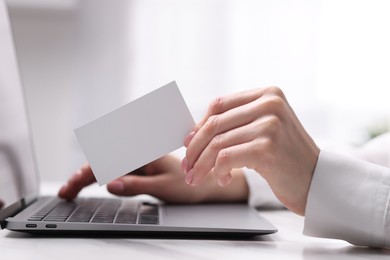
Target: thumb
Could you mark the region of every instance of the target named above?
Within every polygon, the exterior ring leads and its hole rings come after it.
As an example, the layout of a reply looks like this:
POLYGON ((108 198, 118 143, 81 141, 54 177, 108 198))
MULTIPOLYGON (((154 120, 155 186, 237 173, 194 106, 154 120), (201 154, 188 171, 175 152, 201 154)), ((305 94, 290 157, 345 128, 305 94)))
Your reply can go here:
POLYGON ((153 176, 146 176, 128 175, 117 179, 108 184, 107 188, 110 193, 121 196, 133 196, 141 194, 148 194, 154 196, 157 189, 158 191, 157 185, 159 182, 159 175, 153 176))

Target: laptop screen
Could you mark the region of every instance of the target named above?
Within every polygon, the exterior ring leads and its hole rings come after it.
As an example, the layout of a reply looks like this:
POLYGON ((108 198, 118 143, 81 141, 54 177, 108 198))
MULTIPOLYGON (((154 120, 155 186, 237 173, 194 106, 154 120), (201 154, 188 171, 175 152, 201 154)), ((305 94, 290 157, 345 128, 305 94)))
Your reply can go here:
POLYGON ((29 128, 25 105, 24 97, 18 68, 7 8, 4 0, 0 0, 0 220, 3 220, 10 211, 15 210, 16 206, 21 206, 26 198, 31 198, 38 194, 38 178, 37 178, 29 128))

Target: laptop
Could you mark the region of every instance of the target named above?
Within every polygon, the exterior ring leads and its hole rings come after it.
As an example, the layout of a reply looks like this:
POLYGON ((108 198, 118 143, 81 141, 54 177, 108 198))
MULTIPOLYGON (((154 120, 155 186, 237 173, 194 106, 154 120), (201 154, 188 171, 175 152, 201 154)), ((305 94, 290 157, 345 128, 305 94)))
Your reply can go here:
POLYGON ((245 204, 210 204, 188 205, 170 205, 162 203, 145 202, 135 198, 113 198, 109 197, 93 198, 80 197, 73 201, 64 201, 55 196, 49 197, 39 197, 39 181, 30 133, 24 97, 11 30, 7 7, 4 0, 0 0, 0 221, 2 229, 39 234, 80 234, 84 235, 97 234, 117 234, 129 236, 138 235, 148 236, 152 235, 225 235, 250 236, 274 233, 278 230, 270 223, 259 215, 254 209, 245 204))

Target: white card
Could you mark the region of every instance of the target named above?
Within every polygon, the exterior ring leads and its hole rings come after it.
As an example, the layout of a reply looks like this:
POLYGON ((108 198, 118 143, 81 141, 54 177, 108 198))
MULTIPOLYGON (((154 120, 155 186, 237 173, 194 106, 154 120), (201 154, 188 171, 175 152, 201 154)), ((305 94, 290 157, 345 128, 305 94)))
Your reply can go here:
POLYGON ((172 82, 117 109, 93 121, 75 129, 75 133, 81 146, 92 169, 99 185, 105 184, 183 146, 184 138, 194 126, 195 123, 187 106, 175 82, 172 82))

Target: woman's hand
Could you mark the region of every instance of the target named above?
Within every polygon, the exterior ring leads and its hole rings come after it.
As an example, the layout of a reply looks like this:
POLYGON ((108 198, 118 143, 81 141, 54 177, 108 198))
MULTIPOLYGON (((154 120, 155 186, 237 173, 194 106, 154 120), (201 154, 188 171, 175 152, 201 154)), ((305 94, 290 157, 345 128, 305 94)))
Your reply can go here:
MULTIPOLYGON (((197 187, 192 187, 185 184, 184 180, 184 176, 180 168, 180 159, 169 155, 161 158, 129 174, 119 178, 113 181, 107 185, 108 191, 115 195, 126 196, 132 196, 140 194, 149 194, 169 203, 189 203, 212 202, 242 202, 247 200, 248 196, 248 189, 245 178, 241 172, 237 171, 233 173, 233 179, 231 187, 224 188, 220 187, 212 174, 206 178, 204 183, 197 187)), ((96 181, 90 166, 86 164, 71 177, 66 185, 63 186, 58 193, 59 197, 69 200, 73 200, 82 189, 96 181)))
POLYGON ((282 91, 276 87, 251 90, 216 99, 211 103, 207 114, 202 120, 185 139, 186 155, 182 162, 182 169, 186 174, 185 181, 193 186, 199 185, 213 172, 221 186, 227 186, 232 180, 232 173, 235 168, 247 167, 255 170, 265 178, 280 201, 288 208, 298 214, 304 215, 308 192, 312 176, 319 154, 319 149, 303 127, 288 103, 282 91))

